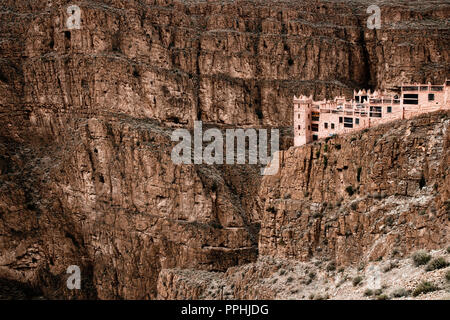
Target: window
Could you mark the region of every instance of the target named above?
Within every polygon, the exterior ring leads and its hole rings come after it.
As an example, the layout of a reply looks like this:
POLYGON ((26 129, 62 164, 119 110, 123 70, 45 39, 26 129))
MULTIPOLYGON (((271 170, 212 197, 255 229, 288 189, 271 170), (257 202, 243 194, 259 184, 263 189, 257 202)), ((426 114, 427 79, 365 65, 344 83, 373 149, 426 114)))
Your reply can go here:
POLYGON ((308 124, 308 130, 311 130, 310 126, 308 124))
POLYGON ((345 117, 344 118, 344 127, 347 128, 353 128, 353 118, 345 117))
POLYGON ((418 91, 418 87, 416 86, 404 86, 403 89, 403 91, 418 91))
POLYGON ((298 113, 298 119, 300 119, 300 113, 298 113))
POLYGON ((318 140, 318 136, 316 135, 314 135, 312 136, 313 140, 314 141, 318 140))
POLYGON ((339 123, 343 123, 343 117, 339 117, 339 123))
POLYGON ((335 129, 335 124, 333 122, 331 125, 331 129, 335 129))
POLYGON ((320 115, 319 112, 312 112, 312 121, 319 121, 319 119, 320 115))
POLYGON ((392 112, 392 108, 393 107, 389 106, 387 108, 387 113, 391 113, 392 112))
POLYGON ((359 125, 359 118, 355 118, 355 124, 359 125))
POLYGON ((314 132, 318 132, 319 131, 319 127, 318 124, 312 124, 311 126, 311 130, 314 132))
POLYGON ((376 117, 381 118, 382 116, 382 107, 380 106, 371 106, 370 109, 370 117, 376 117))
POLYGON ((301 128, 300 124, 299 126, 298 124, 298 130, 302 129, 301 128))
POLYGON ((418 94, 404 94, 403 101, 404 104, 407 104, 418 105, 418 94))
POLYGON ((434 101, 435 99, 435 95, 433 94, 428 94, 428 101, 434 101))
POLYGON ((324 123, 324 128, 327 129, 328 129, 328 123, 324 123))

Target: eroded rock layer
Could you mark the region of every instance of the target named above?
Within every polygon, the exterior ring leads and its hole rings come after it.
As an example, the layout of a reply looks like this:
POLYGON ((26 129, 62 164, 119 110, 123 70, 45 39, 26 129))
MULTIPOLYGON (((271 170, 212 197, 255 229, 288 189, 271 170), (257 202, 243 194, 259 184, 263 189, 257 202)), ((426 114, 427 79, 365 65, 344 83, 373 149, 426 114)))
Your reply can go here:
POLYGON ((303 261, 322 255, 344 265, 356 262, 361 256, 369 260, 391 250, 411 251, 415 247, 437 248, 448 240, 448 157, 448 115, 436 114, 390 126, 355 135, 355 141, 339 138, 317 144, 284 152, 280 174, 262 180, 257 166, 174 165, 170 158, 172 127, 190 127, 197 118, 214 126, 277 127, 284 130, 282 149, 289 149, 293 94, 313 94, 318 98, 343 93, 350 95, 354 88, 390 88, 407 81, 442 83, 449 70, 449 4, 445 1, 382 3, 382 29, 366 29, 367 8, 373 1, 80 1, 81 29, 68 30, 66 26, 68 1, 2 1, 0 25, 0 295, 115 299, 205 297, 195 279, 186 280, 187 270, 201 271, 208 280, 211 274, 235 278, 236 298, 263 296, 256 285, 250 292, 247 288, 273 267, 259 270, 258 254, 303 261), (66 290, 67 268, 71 265, 81 266, 83 291, 66 290), (174 277, 171 270, 183 271, 174 277), (345 191, 351 185, 353 196, 345 191))

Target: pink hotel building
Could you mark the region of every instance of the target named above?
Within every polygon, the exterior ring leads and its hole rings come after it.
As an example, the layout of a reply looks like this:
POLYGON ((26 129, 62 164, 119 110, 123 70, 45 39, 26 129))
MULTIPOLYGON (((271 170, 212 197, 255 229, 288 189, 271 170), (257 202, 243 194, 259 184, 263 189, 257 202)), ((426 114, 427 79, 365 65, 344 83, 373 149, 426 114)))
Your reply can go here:
POLYGON ((360 130, 398 119, 406 119, 424 113, 446 109, 450 109, 450 80, 446 80, 443 85, 420 84, 412 84, 402 85, 400 93, 394 94, 382 93, 378 91, 373 92, 364 90, 354 93, 353 99, 348 100, 344 97, 336 97, 332 100, 314 101, 312 97, 302 96, 298 98, 294 96, 294 146, 300 146, 321 138, 360 130))

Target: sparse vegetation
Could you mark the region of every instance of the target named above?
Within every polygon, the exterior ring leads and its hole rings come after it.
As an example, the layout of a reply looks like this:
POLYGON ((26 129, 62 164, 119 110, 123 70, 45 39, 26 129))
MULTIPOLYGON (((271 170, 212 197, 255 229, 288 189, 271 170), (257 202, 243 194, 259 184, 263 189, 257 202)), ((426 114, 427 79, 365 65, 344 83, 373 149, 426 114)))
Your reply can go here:
POLYGON ((446 272, 445 277, 448 282, 450 282, 450 270, 446 272))
POLYGON ((419 251, 415 253, 414 253, 412 257, 414 264, 416 267, 427 264, 431 259, 431 257, 427 252, 423 251, 419 251))
POLYGON ((379 289, 374 290, 374 295, 376 295, 377 296, 382 294, 383 290, 384 289, 379 288, 379 289))
POLYGON ((410 295, 410 291, 407 290, 403 288, 401 288, 396 290, 392 293, 392 295, 393 297, 398 298, 402 297, 406 297, 410 295))
POLYGON ((400 251, 399 253, 399 250, 396 248, 392 250, 391 255, 393 257, 397 257, 395 256, 399 255, 400 251))
POLYGON ((386 294, 382 294, 380 295, 379 295, 375 298, 378 300, 389 300, 389 298, 386 294))
POLYGON ((426 270, 429 271, 446 268, 449 264, 443 257, 438 257, 440 258, 433 259, 427 266, 426 270))
POLYGON ((448 251, 446 252, 450 254, 450 246, 448 247, 447 247, 446 251, 448 251))
POLYGON ((369 289, 366 289, 364 293, 365 296, 372 296, 373 294, 373 290, 369 289))
POLYGON ((336 269, 336 265, 335 262, 331 262, 327 265, 327 269, 326 267, 327 271, 330 271, 328 272, 333 271, 337 270, 336 269))
POLYGON ((359 285, 362 281, 363 280, 362 276, 356 276, 352 281, 353 286, 355 286, 359 285))
POLYGON ((413 290, 412 294, 415 298, 416 297, 421 294, 432 292, 438 290, 439 288, 431 282, 423 281, 413 290))
POLYGON ((386 219, 386 225, 388 226, 392 226, 394 222, 394 220, 393 216, 388 216, 386 219))
POLYGON ((386 273, 392 270, 393 269, 398 267, 398 262, 394 261, 396 262, 391 262, 382 270, 386 273))
POLYGON ((288 277, 286 281, 286 283, 290 283, 294 280, 293 277, 288 277))

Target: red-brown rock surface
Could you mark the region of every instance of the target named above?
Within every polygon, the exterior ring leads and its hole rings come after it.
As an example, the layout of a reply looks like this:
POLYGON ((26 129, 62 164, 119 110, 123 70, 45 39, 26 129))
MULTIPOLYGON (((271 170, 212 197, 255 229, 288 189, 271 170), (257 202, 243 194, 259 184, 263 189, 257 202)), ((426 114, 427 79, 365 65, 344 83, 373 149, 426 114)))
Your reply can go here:
MULTIPOLYGON (((172 126, 190 126, 196 118, 215 124, 282 127, 289 134, 292 95, 313 93, 320 98, 363 87, 390 88, 404 81, 442 82, 449 70, 449 5, 446 1, 420 2, 405 1, 382 5, 383 29, 374 31, 365 28, 369 1, 118 1, 79 1, 82 17, 80 31, 65 28, 67 1, 2 1, 0 30, 0 297, 5 283, 11 283, 10 293, 23 298, 34 294, 49 297, 104 298, 162 298, 205 297, 194 278, 181 285, 191 270, 235 280, 234 297, 265 297, 256 285, 250 294, 246 286, 269 273, 256 261, 259 254, 299 260, 325 255, 344 265, 363 259, 374 259, 395 247, 406 254, 416 247, 438 248, 448 242, 448 158, 448 115, 439 114, 368 131, 355 141, 335 139, 329 142, 326 153, 318 144, 286 151, 279 175, 261 180, 259 169, 251 166, 175 166, 170 159, 172 126), (67 266, 74 264, 81 266, 83 291, 68 291, 65 284, 67 266), (344 190, 350 184, 359 191, 351 199, 344 190), (34 290, 16 294, 21 285, 34 290), (426 186, 418 188, 423 173, 426 186), (181 270, 182 275, 173 276, 172 270, 181 270), (358 183, 357 168, 363 167, 358 183)), ((283 144, 287 150, 289 136, 283 144)))

